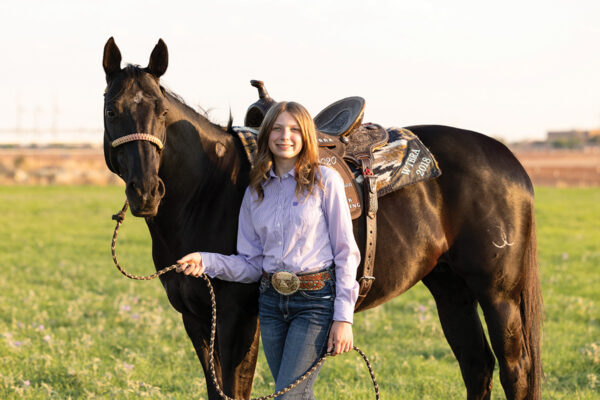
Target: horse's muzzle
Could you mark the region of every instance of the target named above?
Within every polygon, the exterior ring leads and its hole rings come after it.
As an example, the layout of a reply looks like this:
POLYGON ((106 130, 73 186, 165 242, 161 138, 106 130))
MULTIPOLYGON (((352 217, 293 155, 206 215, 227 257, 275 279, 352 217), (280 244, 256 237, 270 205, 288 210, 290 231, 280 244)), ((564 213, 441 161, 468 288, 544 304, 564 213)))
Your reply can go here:
POLYGON ((157 214, 159 205, 165 193, 165 186, 163 181, 157 176, 143 180, 131 179, 126 186, 126 195, 129 201, 132 214, 138 217, 151 217, 157 214))

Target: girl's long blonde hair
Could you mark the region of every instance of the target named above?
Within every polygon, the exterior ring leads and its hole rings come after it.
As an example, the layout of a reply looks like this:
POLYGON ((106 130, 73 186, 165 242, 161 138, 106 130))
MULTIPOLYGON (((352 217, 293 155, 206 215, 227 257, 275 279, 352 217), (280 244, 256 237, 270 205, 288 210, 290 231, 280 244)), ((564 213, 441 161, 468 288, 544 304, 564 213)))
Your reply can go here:
POLYGON ((269 148, 268 141, 274 124, 279 115, 284 112, 290 113, 298 123, 302 136, 303 144, 295 165, 296 195, 298 199, 304 194, 311 195, 316 185, 323 188, 321 175, 319 169, 318 146, 314 122, 307 110, 297 102, 280 102, 273 105, 268 111, 259 129, 257 140, 257 153, 254 161, 254 165, 250 173, 250 186, 258 195, 260 202, 264 199, 263 183, 269 179, 269 172, 273 165, 273 155, 269 148))

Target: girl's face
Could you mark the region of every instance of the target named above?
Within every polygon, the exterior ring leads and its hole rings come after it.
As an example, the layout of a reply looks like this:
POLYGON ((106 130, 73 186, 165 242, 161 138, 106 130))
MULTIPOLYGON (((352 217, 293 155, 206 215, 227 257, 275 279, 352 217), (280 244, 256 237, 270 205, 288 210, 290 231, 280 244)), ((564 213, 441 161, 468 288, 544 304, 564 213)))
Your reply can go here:
POLYGON ((277 118, 269 135, 268 144, 269 148, 272 153, 275 164, 282 163, 289 163, 292 161, 295 163, 303 147, 303 141, 301 129, 295 118, 289 113, 284 110, 277 118))

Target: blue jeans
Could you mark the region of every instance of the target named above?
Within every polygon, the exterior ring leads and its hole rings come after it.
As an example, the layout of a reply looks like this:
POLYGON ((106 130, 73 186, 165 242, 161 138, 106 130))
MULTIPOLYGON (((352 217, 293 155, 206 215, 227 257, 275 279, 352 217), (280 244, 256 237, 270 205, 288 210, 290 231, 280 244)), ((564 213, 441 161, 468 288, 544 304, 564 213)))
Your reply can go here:
MULTIPOLYGON (((259 309, 259 317, 263 347, 268 364, 275 381, 276 392, 288 386, 310 369, 321 356, 325 354, 329 332, 332 323, 335 294, 335 280, 326 281, 324 289, 316 291, 306 291, 300 290, 291 295, 282 295, 275 291, 269 281, 263 277, 260 284, 259 309)), ((289 392, 276 398, 282 400, 309 400, 314 399, 313 387, 318 370, 313 375, 289 392)))

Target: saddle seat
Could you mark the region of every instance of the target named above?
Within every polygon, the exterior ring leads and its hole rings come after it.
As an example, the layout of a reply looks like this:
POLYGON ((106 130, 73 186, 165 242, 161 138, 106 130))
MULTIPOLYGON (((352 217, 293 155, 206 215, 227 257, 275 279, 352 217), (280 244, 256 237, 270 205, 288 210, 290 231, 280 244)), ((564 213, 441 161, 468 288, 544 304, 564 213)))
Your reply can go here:
POLYGON ((347 136, 358 127, 361 123, 364 115, 365 101, 362 97, 356 96, 352 96, 340 100, 333 103, 324 109, 314 117, 315 125, 320 132, 333 136, 347 136))

